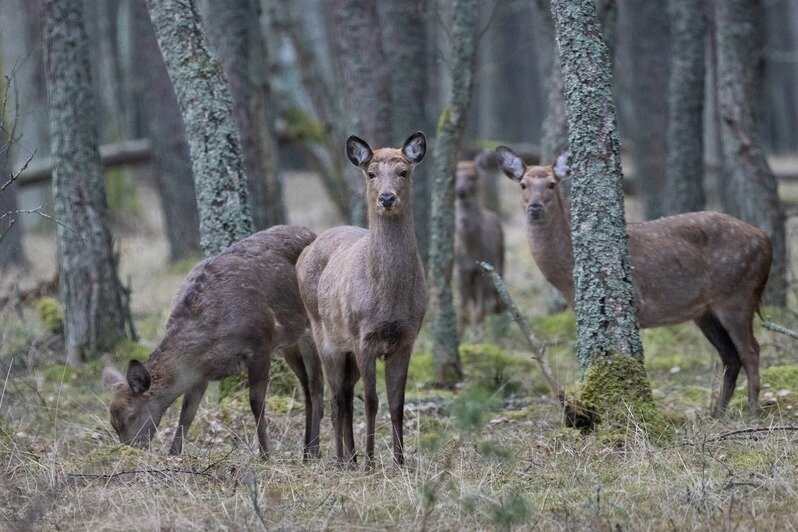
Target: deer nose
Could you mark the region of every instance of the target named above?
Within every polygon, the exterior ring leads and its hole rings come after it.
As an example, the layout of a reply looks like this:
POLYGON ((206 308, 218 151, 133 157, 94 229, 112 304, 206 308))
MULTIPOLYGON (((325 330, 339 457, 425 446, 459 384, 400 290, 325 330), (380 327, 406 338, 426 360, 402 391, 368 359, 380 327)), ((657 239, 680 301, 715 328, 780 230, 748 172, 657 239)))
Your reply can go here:
POLYGON ((536 220, 540 218, 543 213, 543 205, 539 203, 531 203, 527 208, 528 214, 531 218, 536 220))
POLYGON ((396 200, 396 196, 392 193, 388 192, 387 193, 383 193, 379 195, 378 200, 381 206, 387 209, 391 207, 396 200))
POLYGON ((463 188, 457 188, 456 191, 456 196, 459 198, 465 198, 468 194, 467 190, 463 188))

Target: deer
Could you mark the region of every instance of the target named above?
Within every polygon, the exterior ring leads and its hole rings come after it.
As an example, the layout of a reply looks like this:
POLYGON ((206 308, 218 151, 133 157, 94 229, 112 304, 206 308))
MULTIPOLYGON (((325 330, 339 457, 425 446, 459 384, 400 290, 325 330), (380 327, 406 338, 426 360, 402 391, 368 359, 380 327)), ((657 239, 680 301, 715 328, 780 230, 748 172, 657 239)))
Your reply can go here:
POLYGON ((261 458, 268 458, 267 429, 265 402, 272 352, 282 349, 285 360, 299 379, 304 393, 306 417, 303 456, 305 460, 319 456, 319 422, 323 414, 323 379, 320 361, 309 331, 309 323, 297 286, 295 264, 302 250, 315 239, 316 234, 304 227, 280 225, 256 233, 235 243, 220 253, 200 261, 185 278, 172 303, 164 337, 145 361, 131 360, 124 375, 110 366, 102 370, 102 385, 113 394, 110 404, 111 423, 121 443, 147 449, 165 411, 178 397, 183 396, 179 422, 169 449, 171 455, 181 454, 185 436, 194 418, 208 383, 247 371, 250 405, 257 427, 256 431, 261 458))
MULTIPOLYGON (((763 231, 728 215, 709 210, 669 216, 650 221, 627 224, 628 245, 631 263, 634 300, 641 329, 693 321, 717 351, 723 364, 723 374, 718 399, 712 411, 713 417, 721 417, 730 402, 741 367, 747 376, 747 400, 752 413, 757 411, 760 387, 759 366, 759 346, 753 332, 754 314, 759 312, 762 294, 768 278, 772 257, 771 242, 763 231)), ((567 155, 563 154, 550 166, 527 166, 509 147, 499 146, 495 152, 500 167, 505 175, 519 184, 522 208, 526 218, 527 240, 535 261, 547 280, 558 289, 570 306, 574 307, 573 254, 570 218, 559 189, 560 181, 568 175, 567 155)))
POLYGON ((483 207, 477 165, 472 161, 459 161, 456 167, 455 182, 455 223, 454 264, 460 297, 458 313, 458 319, 461 331, 470 323, 475 328, 481 325, 488 313, 501 313, 505 308, 495 288, 488 278, 481 273, 478 262, 487 262, 495 267, 499 275, 503 275, 504 255, 504 237, 498 214, 483 207))
POLYGON ((353 427, 353 401, 355 383, 363 377, 366 424, 366 470, 373 470, 376 415, 379 403, 376 387, 376 360, 383 357, 385 363, 385 377, 392 428, 393 456, 396 464, 403 465, 403 421, 406 381, 411 352, 425 312, 426 289, 424 273, 415 237, 411 194, 413 168, 424 159, 427 139, 418 131, 407 139, 401 149, 389 148, 371 149, 367 142, 352 135, 346 140, 346 154, 351 163, 361 170, 365 183, 368 229, 351 226, 341 226, 327 230, 302 252, 297 263, 299 289, 309 317, 312 331, 331 393, 331 418, 335 436, 335 449, 339 466, 355 466, 356 460, 353 427))

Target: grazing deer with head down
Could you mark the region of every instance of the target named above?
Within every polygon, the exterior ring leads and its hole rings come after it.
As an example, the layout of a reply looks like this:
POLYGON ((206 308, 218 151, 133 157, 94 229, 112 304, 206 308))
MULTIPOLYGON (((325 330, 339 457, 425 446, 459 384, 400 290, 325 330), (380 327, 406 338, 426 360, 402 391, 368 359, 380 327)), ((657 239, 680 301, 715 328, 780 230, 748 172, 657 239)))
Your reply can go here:
POLYGON ((275 226, 237 242, 219 254, 204 260, 194 267, 181 286, 173 302, 164 338, 145 362, 130 361, 125 377, 113 368, 103 368, 103 385, 114 393, 110 406, 111 422, 121 442, 144 448, 148 446, 166 409, 182 394, 183 400, 178 426, 170 448, 170 454, 180 454, 185 435, 194 418, 209 381, 222 379, 246 369, 248 374, 250 405, 257 424, 257 433, 261 456, 268 453, 266 420, 264 408, 272 351, 282 349, 286 361, 299 378, 305 395, 306 421, 303 458, 317 457, 319 446, 319 426, 323 411, 323 384, 320 361, 307 331, 309 323, 297 287, 295 264, 302 250, 315 239, 315 233, 303 227, 275 226))
POLYGON ((454 266, 460 294, 458 317, 461 329, 470 322, 473 327, 478 327, 484 321, 486 314, 503 312, 504 307, 493 285, 487 277, 483 275, 477 263, 481 261, 489 263, 495 267, 499 275, 503 275, 504 251, 504 241, 500 220, 496 213, 483 208, 477 166, 473 161, 459 161, 456 170, 456 178, 454 266))
POLYGON ((373 151, 365 141, 353 136, 346 143, 347 156, 352 163, 362 170, 366 183, 368 230, 350 226, 337 227, 322 233, 300 256, 297 266, 300 291, 309 316, 313 333, 331 391, 331 417, 335 433, 336 454, 340 463, 354 463, 353 408, 354 387, 359 377, 363 378, 365 399, 367 468, 373 468, 375 425, 378 403, 376 387, 376 359, 384 357, 386 386, 393 431, 393 450, 396 463, 403 464, 403 415, 406 379, 411 352, 425 312, 425 280, 416 242, 411 201, 411 178, 414 167, 423 159, 426 151, 425 136, 419 132, 408 138, 401 149, 383 148, 373 151))
MULTIPOLYGON (((748 383, 748 404, 753 411, 757 409, 760 384, 759 373, 759 346, 753 334, 752 321, 758 309, 770 268, 772 252, 769 238, 760 230, 728 215, 704 211, 677 215, 640 223, 628 223, 627 229, 635 303, 641 328, 647 328, 693 321, 719 353, 725 371, 713 415, 718 417, 723 414, 731 398, 740 369, 744 369, 748 383)), ((499 165, 507 176, 520 184, 522 204, 526 216, 528 240, 534 259, 545 276, 562 294, 573 308, 574 302, 573 268, 574 264, 570 220, 559 191, 558 182, 567 175, 566 157, 562 154, 553 166, 528 166, 507 147, 501 146, 495 150, 499 165)))

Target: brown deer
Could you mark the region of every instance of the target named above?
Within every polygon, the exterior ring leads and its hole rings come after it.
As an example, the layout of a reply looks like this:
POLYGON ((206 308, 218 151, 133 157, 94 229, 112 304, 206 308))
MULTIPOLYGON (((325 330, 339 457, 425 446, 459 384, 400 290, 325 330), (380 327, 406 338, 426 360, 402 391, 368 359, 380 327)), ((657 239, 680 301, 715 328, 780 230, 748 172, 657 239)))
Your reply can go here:
MULTIPOLYGON (((632 282, 640 326, 647 328, 693 321, 719 353, 725 371, 713 415, 718 417, 723 414, 731 398, 740 369, 744 369, 748 382, 748 404, 753 411, 757 410, 760 385, 759 372, 759 346, 753 334, 752 324, 769 272, 772 253, 769 238, 760 230, 730 216, 715 212, 704 211, 670 216, 651 221, 627 224, 629 250, 632 266, 632 282)), ((527 166, 511 149, 501 146, 495 150, 499 166, 508 177, 520 183, 522 204, 526 217, 528 242, 535 260, 548 281, 556 287, 573 308, 574 302, 573 267, 574 263, 570 220, 559 191, 558 182, 567 175, 566 157, 562 154, 553 166, 527 166)))
POLYGON ((483 261, 493 265, 501 276, 503 274, 504 254, 504 241, 500 220, 496 213, 483 208, 478 172, 476 163, 471 161, 459 161, 456 168, 456 178, 454 265, 460 296, 458 317, 461 330, 470 322, 473 328, 483 323, 486 314, 503 312, 504 307, 492 283, 481 271, 476 263, 483 261))
POLYGON ((423 159, 426 151, 425 136, 418 132, 408 138, 401 149, 383 148, 373 151, 366 142, 354 136, 347 138, 346 149, 349 160, 362 171, 365 179, 369 229, 347 226, 333 228, 321 234, 302 254, 297 263, 299 285, 331 392, 331 418, 335 433, 336 456, 342 465, 356 462, 353 431, 353 401, 355 384, 362 375, 364 384, 366 423, 366 468, 373 469, 375 426, 378 403, 376 384, 376 359, 384 358, 388 401, 393 430, 393 449, 395 462, 403 464, 403 414, 407 374, 410 356, 425 310, 425 280, 416 242, 411 201, 411 178, 414 167, 423 159))
POLYGON ((260 453, 265 458, 268 452, 266 422, 264 409, 272 351, 282 349, 287 362, 299 378, 305 395, 306 419, 304 450, 304 459, 317 456, 319 448, 319 426, 323 411, 323 382, 320 362, 307 329, 309 324, 298 290, 295 264, 302 250, 316 238, 308 228, 292 226, 275 226, 237 242, 219 254, 202 261, 194 267, 182 284, 173 302, 164 337, 145 362, 130 361, 125 377, 114 369, 105 367, 102 374, 103 385, 114 393, 110 406, 111 422, 121 442, 144 448, 148 447, 164 412, 182 394, 184 399, 178 425, 169 454, 180 454, 185 436, 209 381, 223 379, 247 368, 250 406, 256 421, 260 453))

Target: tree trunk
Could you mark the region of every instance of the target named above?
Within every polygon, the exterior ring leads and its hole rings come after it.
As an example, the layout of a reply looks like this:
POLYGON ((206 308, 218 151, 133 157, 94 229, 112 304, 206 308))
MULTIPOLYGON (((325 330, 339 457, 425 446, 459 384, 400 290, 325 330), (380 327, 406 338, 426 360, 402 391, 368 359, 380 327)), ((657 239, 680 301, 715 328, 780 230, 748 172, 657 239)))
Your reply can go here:
POLYGON ((699 211, 704 210, 705 202, 703 183, 703 146, 703 112, 705 71, 704 66, 705 21, 703 4, 692 0, 670 0, 672 46, 669 88, 669 115, 667 133, 668 152, 667 157, 667 188, 665 200, 667 214, 699 211))
POLYGON ((725 0, 716 2, 716 23, 719 79, 718 92, 722 126, 724 152, 731 191, 729 195, 731 213, 763 230, 770 237, 773 248, 773 258, 770 275, 764 297, 766 304, 781 306, 786 304, 786 268, 785 213, 778 196, 777 183, 761 147, 757 121, 759 117, 756 103, 752 100, 758 82, 753 78, 763 73, 754 63, 759 55, 752 47, 756 47, 757 40, 751 38, 761 7, 757 0, 725 0))
POLYGON ((146 0, 162 54, 174 87, 183 118, 191 156, 200 222, 201 247, 206 256, 216 254, 252 232, 252 223, 247 202, 247 179, 243 169, 240 140, 233 117, 232 99, 220 66, 209 50, 193 0, 146 0))
POLYGON ((578 357, 586 375, 580 389, 579 401, 606 426, 616 429, 627 426, 629 412, 649 430, 656 417, 650 389, 643 366, 643 347, 640 339, 633 292, 625 223, 619 143, 617 138, 615 109, 611 92, 612 78, 607 48, 602 39, 594 0, 551 0, 566 99, 572 172, 572 233, 574 253, 574 275, 578 357))
POLYGON ((255 230, 261 230, 284 221, 281 192, 276 176, 276 144, 274 139, 273 124, 269 124, 271 107, 265 70, 264 45, 259 26, 258 14, 259 10, 255 0, 213 0, 209 2, 208 19, 209 35, 225 72, 233 103, 233 108, 242 144, 244 169, 248 179, 248 197, 255 230))
MULTIPOLYGON (((391 145, 399 145, 413 132, 424 129, 426 122, 425 112, 427 67, 426 62, 426 36, 424 14, 426 10, 426 0, 393 0, 389 2, 379 2, 380 14, 383 31, 383 44, 390 53, 385 54, 390 75, 391 97, 391 111, 390 115, 392 120, 391 145)), ((423 165, 413 171, 413 202, 416 238, 423 263, 427 263, 429 243, 429 221, 430 193, 429 174, 423 165)))
POLYGON ((634 165, 634 176, 643 200, 647 219, 659 218, 663 213, 666 177, 668 102, 667 98, 668 90, 669 50, 670 44, 667 5, 666 1, 638 0, 622 0, 621 11, 625 19, 622 30, 628 44, 623 59, 628 84, 629 104, 628 130, 631 142, 631 152, 634 165))
POLYGON ((441 113, 433 155, 433 178, 431 221, 431 236, 429 262, 430 299, 436 372, 436 382, 441 385, 450 385, 460 380, 463 376, 458 350, 459 343, 455 311, 453 306, 451 284, 453 258, 455 169, 471 100, 476 60, 478 5, 477 0, 454 0, 452 29, 451 86, 447 104, 441 113))
POLYGON ((183 121, 173 87, 164 63, 153 28, 143 1, 135 0, 133 8, 133 24, 137 37, 138 78, 142 83, 142 95, 146 97, 146 105, 142 105, 149 135, 153 144, 155 177, 159 192, 166 235, 169 242, 171 260, 175 261, 200 254, 199 222, 189 147, 185 137, 183 121))
POLYGON ((60 296, 64 306, 67 361, 74 366, 111 347, 125 337, 125 326, 131 319, 124 301, 124 291, 117 275, 117 257, 114 252, 108 219, 103 176, 98 147, 96 103, 92 91, 88 54, 88 43, 83 23, 83 0, 44 0, 42 13, 46 71, 52 144, 54 159, 53 184, 60 270, 60 296))
MULTIPOLYGON (((383 51, 377 5, 373 0, 330 0, 329 7, 335 27, 331 34, 335 47, 335 59, 344 96, 345 112, 349 122, 350 134, 355 134, 363 138, 372 145, 387 147, 390 143, 390 82, 387 64, 383 51)), ((347 171, 350 190, 350 212, 354 224, 365 226, 365 203, 362 176, 351 164, 347 171)))

